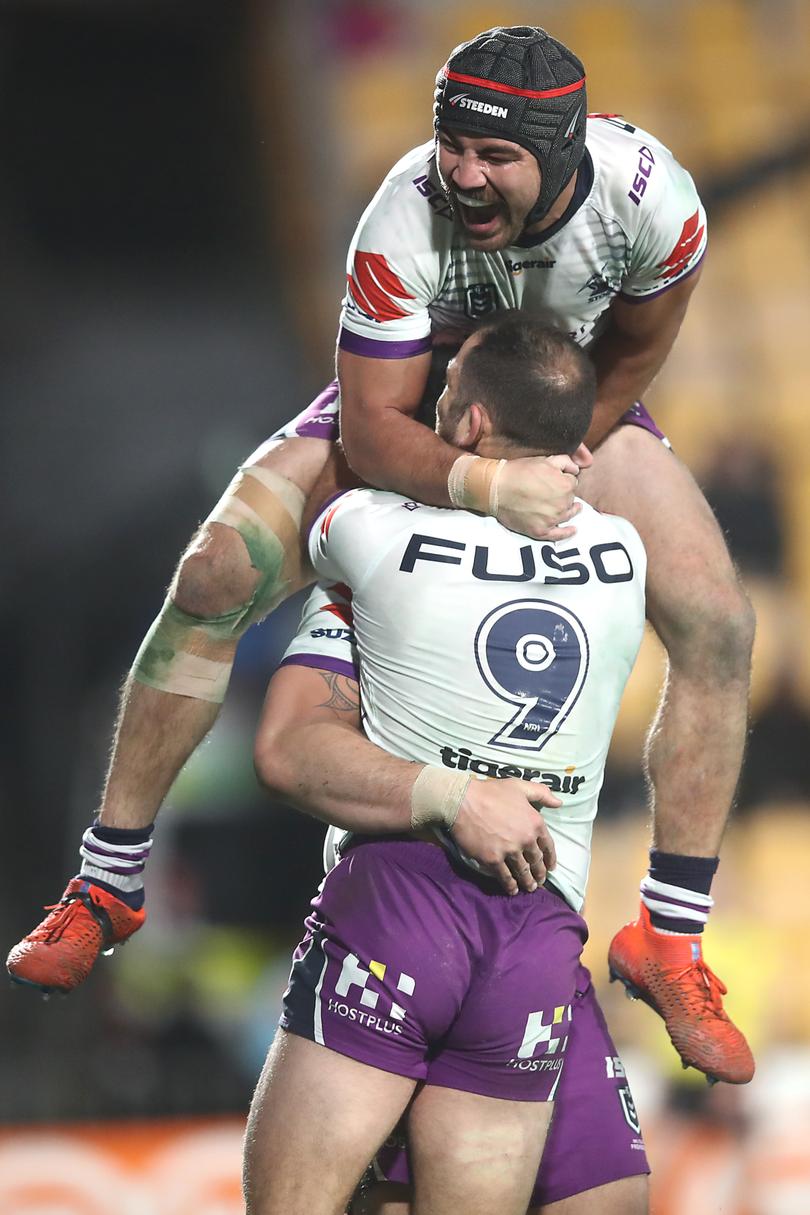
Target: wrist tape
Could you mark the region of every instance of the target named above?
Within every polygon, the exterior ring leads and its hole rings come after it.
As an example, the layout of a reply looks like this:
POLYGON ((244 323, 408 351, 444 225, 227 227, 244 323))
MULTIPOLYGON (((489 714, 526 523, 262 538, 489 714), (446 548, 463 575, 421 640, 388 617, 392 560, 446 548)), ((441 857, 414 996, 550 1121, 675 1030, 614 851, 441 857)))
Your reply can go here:
POLYGON ((455 822, 472 776, 469 772, 463 773, 433 766, 425 765, 417 776, 411 791, 411 825, 414 830, 429 825, 443 825, 449 829, 455 822))
POLYGON ((463 509, 472 509, 488 515, 496 515, 498 507, 498 484, 501 472, 506 461, 483 458, 465 452, 457 458, 450 471, 448 478, 448 495, 453 506, 463 509))

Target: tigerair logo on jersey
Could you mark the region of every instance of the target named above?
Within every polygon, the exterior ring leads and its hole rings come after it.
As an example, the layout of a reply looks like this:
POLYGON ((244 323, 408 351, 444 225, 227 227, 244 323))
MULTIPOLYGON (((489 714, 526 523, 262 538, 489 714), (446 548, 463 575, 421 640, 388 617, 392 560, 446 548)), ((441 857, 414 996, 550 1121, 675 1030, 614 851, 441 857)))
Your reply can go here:
POLYGON ((556 264, 556 259, 537 259, 518 261, 514 261, 505 257, 504 262, 508 270, 515 276, 522 274, 524 270, 535 269, 552 269, 556 264))
MULTIPOLYGON (((370 960, 367 968, 361 964, 357 956, 349 952, 343 961, 340 975, 335 987, 335 997, 328 997, 327 1008, 330 1013, 363 1026, 376 1032, 386 1034, 402 1034, 402 1024, 406 1018, 406 1008, 387 993, 374 990, 368 983, 372 976, 382 984, 389 969, 385 962, 370 960), (380 1006, 381 997, 390 1002, 390 1010, 386 1015, 380 1006), (354 1001, 355 988, 359 989, 359 1008, 354 1001)), ((415 988, 415 978, 401 971, 394 988, 401 999, 407 999, 413 995, 415 988)))
POLYGON ((514 764, 503 764, 478 758, 467 748, 456 749, 446 746, 439 751, 443 765, 454 770, 469 771, 476 775, 496 779, 514 778, 546 784, 553 793, 576 794, 587 778, 583 776, 574 776, 575 766, 569 766, 564 769, 564 775, 552 772, 545 772, 539 769, 519 766, 514 764))
POLYGON ((455 95, 449 99, 449 105, 456 108, 467 110, 499 118, 507 118, 509 113, 508 108, 502 105, 496 105, 474 99, 468 94, 462 93, 455 95))
POLYGON ((398 304, 396 300, 411 300, 415 298, 405 287, 394 271, 390 268, 384 255, 358 250, 355 254, 352 274, 347 275, 349 294, 347 302, 370 319, 378 323, 402 319, 408 315, 408 311, 398 304))
POLYGON ((508 1061, 507 1066, 519 1071, 555 1071, 562 1067, 562 1056, 567 1047, 572 1017, 572 1005, 556 1006, 549 1014, 545 1009, 529 1013, 521 1043, 516 1055, 508 1061))

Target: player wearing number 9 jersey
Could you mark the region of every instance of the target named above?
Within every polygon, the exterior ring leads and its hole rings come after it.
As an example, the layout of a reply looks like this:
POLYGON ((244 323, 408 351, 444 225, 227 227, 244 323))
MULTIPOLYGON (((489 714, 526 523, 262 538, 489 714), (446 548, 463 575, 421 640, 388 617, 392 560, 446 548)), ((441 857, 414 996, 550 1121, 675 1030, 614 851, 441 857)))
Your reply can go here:
MULTIPOLYGON (((535 542, 508 530, 491 517, 416 504, 397 494, 358 488, 342 495, 318 519, 309 537, 309 556, 320 579, 344 583, 351 589, 365 732, 370 740, 392 754, 431 765, 491 778, 513 777, 547 784, 563 804, 543 811, 555 841, 557 862, 552 881, 576 911, 583 905, 590 858, 590 840, 610 740, 621 696, 639 647, 644 624, 645 553, 636 529, 624 519, 601 514, 583 503, 574 540, 553 543, 535 542)), ((438 836, 453 849, 452 837, 442 828, 438 836)))
MULTIPOLYGON (((336 739, 284 730, 257 745, 259 776, 303 808, 326 817, 340 791, 383 804, 371 834, 359 817, 313 902, 305 937, 295 954, 279 1032, 258 1088, 248 1128, 246 1177, 250 1214, 274 1215, 288 1196, 310 1213, 341 1210, 360 1173, 407 1107, 410 1172, 399 1154, 382 1162, 387 1177, 412 1178, 424 1210, 451 1210, 430 1200, 433 1186, 452 1192, 454 1204, 484 1211, 497 1206, 506 1215, 587 1191, 634 1183, 602 1204, 605 1211, 640 1212, 646 1208, 644 1149, 614 1081, 608 1086, 600 1152, 581 1151, 576 1124, 614 1052, 579 957, 588 932, 580 916, 589 866, 591 832, 613 723, 644 628, 645 551, 632 525, 582 506, 576 541, 534 542, 479 514, 428 507, 396 494, 359 488, 325 504, 309 533, 309 556, 320 579, 336 582, 351 600, 365 738, 339 724, 336 739), (547 882, 509 898, 493 881, 486 851, 469 831, 473 777, 492 778, 485 787, 535 790, 546 820, 529 811, 532 836, 550 831, 557 859, 547 882), (551 1107, 567 1074, 569 1044, 573 1056, 568 1113, 549 1178, 537 1179, 551 1107), (316 1149, 337 1165, 314 1193, 300 1170, 316 1149), (405 819, 399 783, 403 768, 410 799, 405 819), (317 1091, 303 1100, 311 1076, 317 1091), (474 1165, 465 1145, 477 1143, 474 1165), (487 1161, 504 1159, 496 1175, 487 1161), (287 787, 271 774, 284 769, 287 787)), ((594 406, 594 368, 572 339, 516 312, 482 327, 452 361, 437 409, 439 434, 468 451, 494 461, 563 451, 587 467, 591 456, 581 443, 594 406)), ((505 854, 518 879, 531 850, 528 840, 505 854)), ((285 662, 307 665, 313 658, 296 642, 285 662)))

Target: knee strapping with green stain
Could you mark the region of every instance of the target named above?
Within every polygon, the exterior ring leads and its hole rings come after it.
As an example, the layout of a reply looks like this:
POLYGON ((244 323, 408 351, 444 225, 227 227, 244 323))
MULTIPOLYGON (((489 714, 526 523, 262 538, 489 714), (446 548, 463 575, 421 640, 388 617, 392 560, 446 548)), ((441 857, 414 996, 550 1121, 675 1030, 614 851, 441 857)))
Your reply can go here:
POLYGON ((249 598, 225 612, 204 617, 187 614, 169 598, 143 642, 132 669, 132 678, 159 690, 220 703, 226 693, 237 642, 250 625, 262 619, 298 587, 300 576, 300 545, 299 532, 305 497, 296 485, 259 467, 242 468, 205 522, 218 523, 237 531, 245 545, 251 566, 260 576, 249 598))

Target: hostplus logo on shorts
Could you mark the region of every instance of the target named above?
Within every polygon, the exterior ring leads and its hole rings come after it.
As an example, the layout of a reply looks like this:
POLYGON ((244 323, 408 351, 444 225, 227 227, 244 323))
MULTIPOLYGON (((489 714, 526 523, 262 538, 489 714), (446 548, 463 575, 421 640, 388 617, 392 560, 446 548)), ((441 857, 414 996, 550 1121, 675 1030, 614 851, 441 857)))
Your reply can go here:
POLYGON ((529 1014, 521 1043, 516 1056, 509 1060, 507 1066, 516 1070, 536 1072, 541 1071, 558 1071, 562 1065, 562 1057, 567 1045, 572 1015, 571 1005, 555 1007, 549 1016, 543 1009, 529 1014), (539 1054, 544 1057, 534 1057, 539 1054))
MULTIPOLYGON (((382 983, 388 968, 385 963, 371 960, 367 970, 353 953, 349 953, 343 962, 340 976, 335 987, 335 996, 343 999, 329 997, 327 1004, 328 1012, 384 1034, 401 1034, 406 1015, 406 1007, 391 998, 391 1010, 386 1016, 380 1006, 381 993, 368 986, 369 979, 373 976, 382 983), (360 988, 359 1009, 354 1002, 354 988, 360 988)), ((396 991, 403 999, 412 996, 415 989, 415 979, 402 971, 399 975, 396 985, 396 991)))

